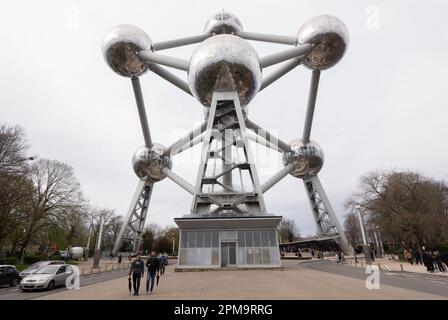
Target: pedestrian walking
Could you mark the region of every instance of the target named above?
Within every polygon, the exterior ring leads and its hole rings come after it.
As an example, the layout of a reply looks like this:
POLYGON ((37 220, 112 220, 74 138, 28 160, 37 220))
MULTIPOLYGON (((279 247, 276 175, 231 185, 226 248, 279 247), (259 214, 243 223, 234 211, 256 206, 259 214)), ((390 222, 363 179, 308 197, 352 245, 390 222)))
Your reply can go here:
POLYGON ((159 258, 160 266, 160 274, 163 275, 164 275, 165 269, 166 264, 167 266, 167 260, 166 253, 162 253, 164 254, 160 254, 159 258))
POLYGON ((141 258, 140 254, 138 254, 136 259, 131 263, 131 267, 129 272, 129 276, 133 275, 132 276, 133 286, 134 291, 134 295, 137 296, 139 295, 140 282, 144 275, 144 263, 142 259, 141 258))
POLYGON ((311 253, 312 259, 314 259, 315 253, 314 249, 311 249, 311 253))
POLYGON ((118 263, 120 264, 122 261, 122 255, 120 254, 118 258, 118 263))
POLYGON ((439 272, 444 272, 446 271, 444 265, 443 265, 440 253, 438 250, 434 250, 436 251, 433 251, 433 255, 434 263, 437 268, 439 272))
POLYGON ((154 286, 154 281, 157 273, 157 277, 159 276, 160 262, 159 258, 156 256, 155 252, 152 252, 150 257, 148 259, 146 265, 148 269, 147 276, 146 288, 146 292, 147 294, 151 294, 153 290, 154 286))

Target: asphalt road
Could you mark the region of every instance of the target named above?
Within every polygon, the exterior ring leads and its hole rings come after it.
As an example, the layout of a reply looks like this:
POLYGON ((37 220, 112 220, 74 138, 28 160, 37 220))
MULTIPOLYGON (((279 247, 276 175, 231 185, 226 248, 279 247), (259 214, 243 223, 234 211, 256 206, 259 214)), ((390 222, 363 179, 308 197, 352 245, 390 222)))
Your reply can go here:
MULTIPOLYGON (((380 273, 380 285, 385 285, 427 293, 437 295, 444 297, 448 297, 448 277, 429 274, 423 274, 403 272, 389 272, 381 270, 380 273)), ((365 269, 353 267, 346 264, 338 264, 334 261, 323 261, 319 262, 302 263, 298 266, 301 268, 305 268, 323 272, 325 272, 357 279, 365 281, 368 274, 366 274, 365 269)))
MULTIPOLYGON (((19 290, 19 286, 14 287, 2 286, 0 289, 0 300, 28 300, 47 295, 67 290, 69 290, 64 287, 60 287, 55 289, 51 291, 44 290, 23 292, 19 290)), ((124 270, 118 270, 107 272, 84 275, 80 275, 80 286, 82 287, 94 284, 105 281, 111 280, 125 276, 129 272, 127 268, 124 270)))

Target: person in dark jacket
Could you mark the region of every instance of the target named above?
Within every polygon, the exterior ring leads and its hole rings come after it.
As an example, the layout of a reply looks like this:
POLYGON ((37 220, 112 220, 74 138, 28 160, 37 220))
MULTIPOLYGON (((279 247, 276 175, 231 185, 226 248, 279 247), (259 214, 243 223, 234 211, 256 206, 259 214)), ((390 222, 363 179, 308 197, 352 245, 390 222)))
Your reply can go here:
POLYGON ((136 259, 131 263, 131 267, 129 273, 130 277, 132 273, 133 287, 134 291, 134 295, 138 296, 139 294, 140 281, 144 274, 144 262, 141 258, 140 254, 138 254, 136 259))
POLYGON ((150 257, 148 259, 146 265, 148 269, 147 279, 146 288, 146 293, 147 293, 151 294, 153 290, 154 286, 154 282, 156 275, 159 276, 160 262, 159 258, 156 256, 155 252, 152 252, 150 257))

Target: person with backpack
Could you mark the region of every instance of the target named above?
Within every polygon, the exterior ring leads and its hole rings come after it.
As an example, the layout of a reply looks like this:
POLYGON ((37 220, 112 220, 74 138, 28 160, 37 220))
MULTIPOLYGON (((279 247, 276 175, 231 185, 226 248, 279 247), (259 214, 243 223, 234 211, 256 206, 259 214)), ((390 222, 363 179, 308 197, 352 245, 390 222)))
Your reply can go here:
POLYGON ((140 254, 138 254, 136 259, 132 262, 131 267, 129 273, 129 278, 132 274, 133 287, 134 291, 134 295, 137 296, 139 295, 140 282, 144 275, 144 263, 142 259, 141 258, 140 254))
POLYGON ((151 294, 153 290, 154 286, 154 283, 156 275, 159 276, 160 262, 159 258, 156 256, 155 252, 152 252, 150 257, 148 259, 146 265, 148 269, 147 279, 146 288, 147 295, 149 290, 149 294, 151 294))

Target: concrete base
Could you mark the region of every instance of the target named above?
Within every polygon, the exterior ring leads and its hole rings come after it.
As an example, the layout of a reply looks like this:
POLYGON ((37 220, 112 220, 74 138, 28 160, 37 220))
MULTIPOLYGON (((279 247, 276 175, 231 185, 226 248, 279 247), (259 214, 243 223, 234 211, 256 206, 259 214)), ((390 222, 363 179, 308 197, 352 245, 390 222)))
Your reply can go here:
POLYGON ((282 271, 285 269, 281 266, 277 266, 279 267, 219 267, 205 268, 197 267, 199 268, 178 267, 174 268, 174 272, 192 272, 213 271, 232 271, 253 270, 267 270, 282 271))

